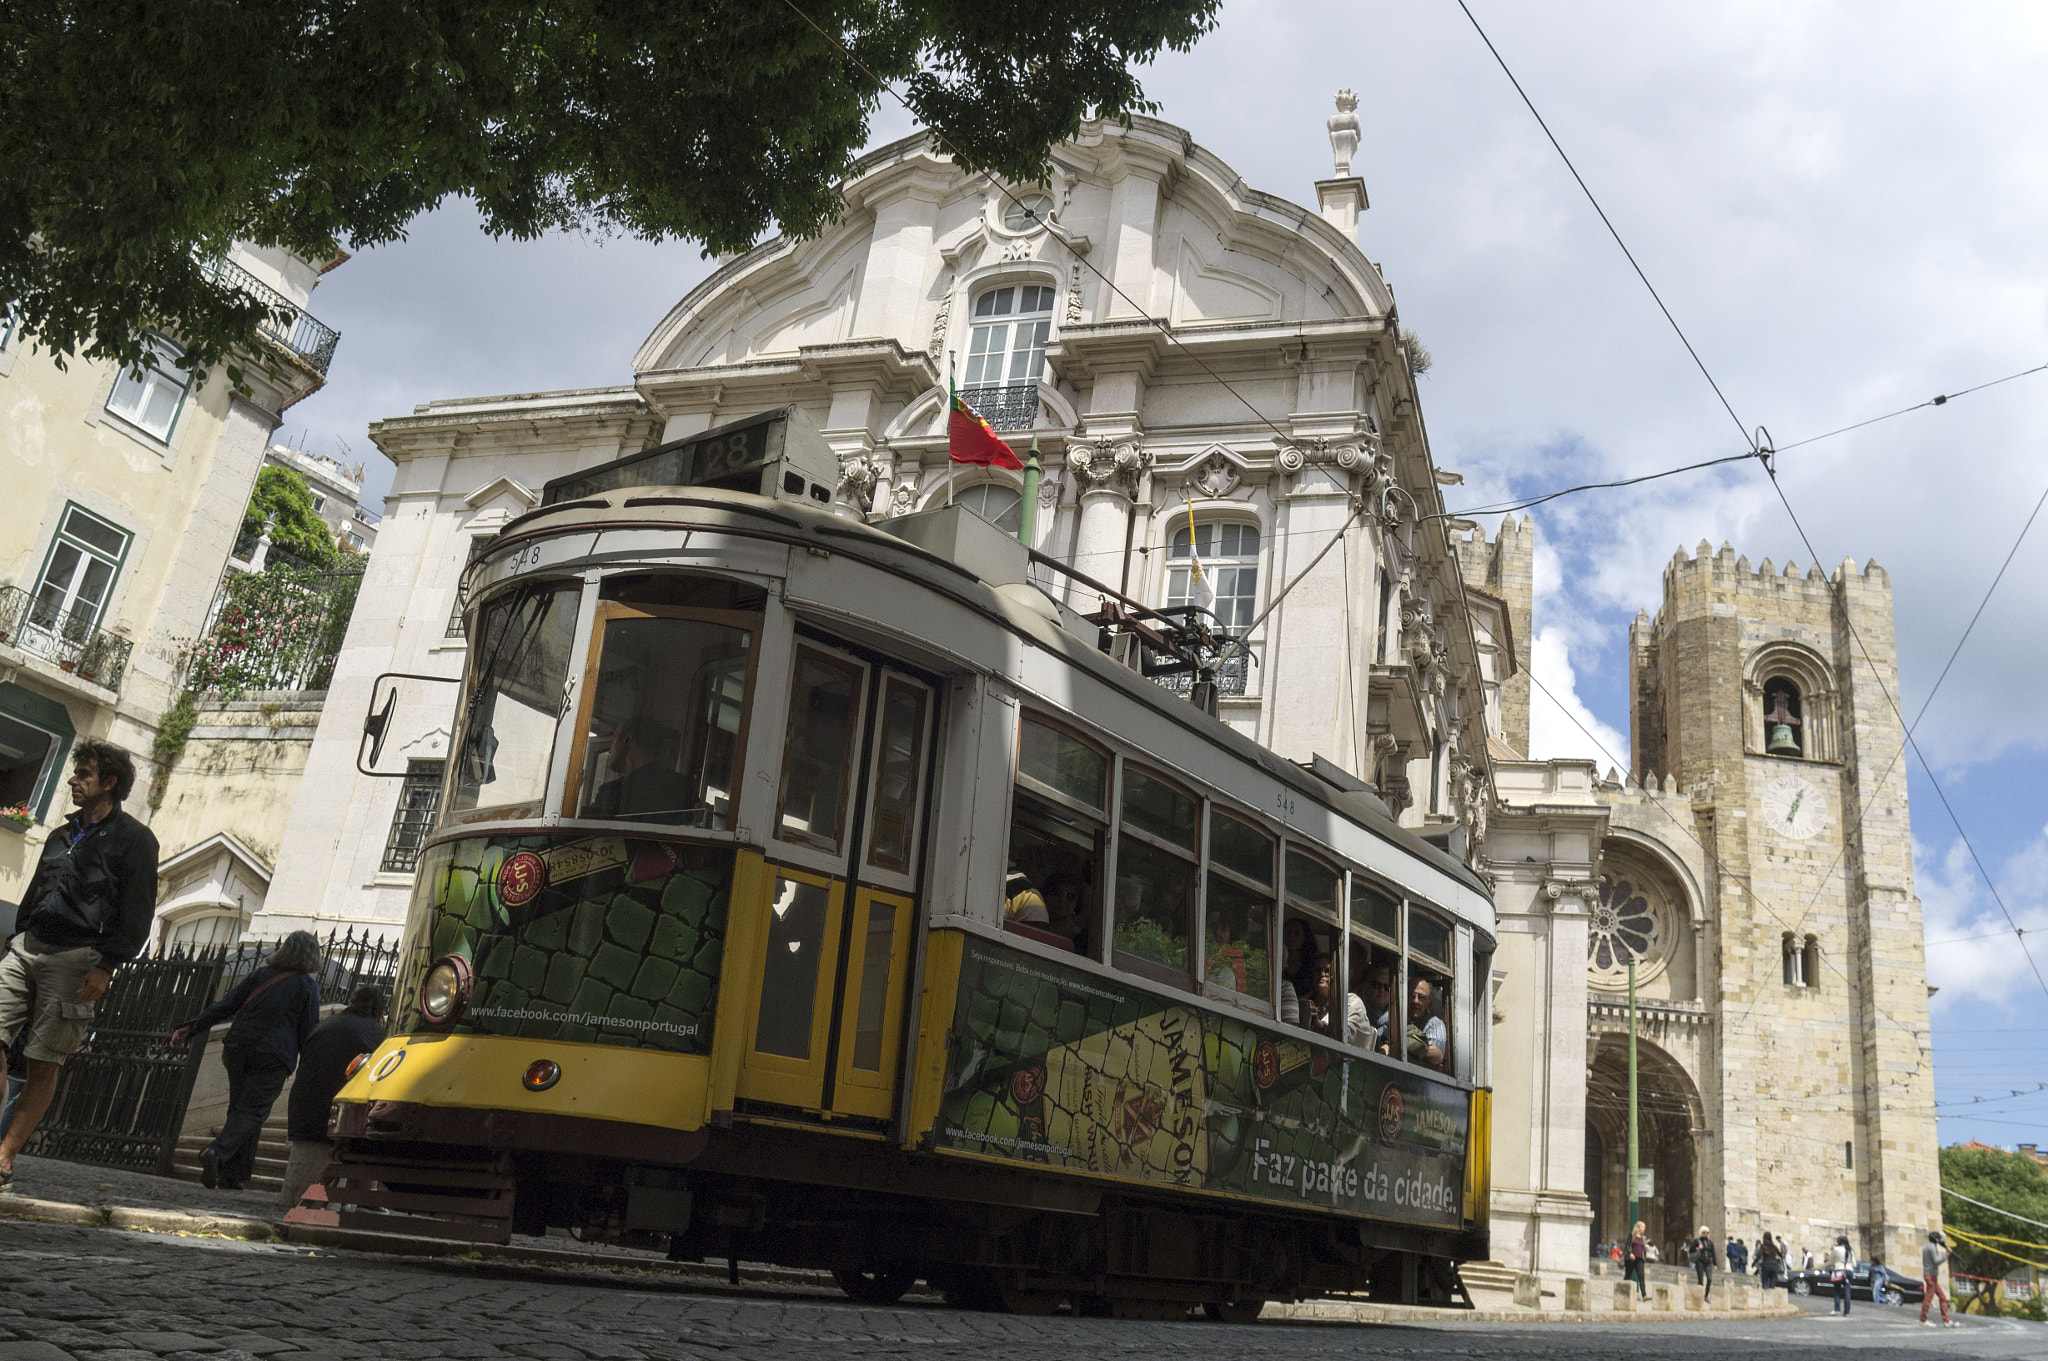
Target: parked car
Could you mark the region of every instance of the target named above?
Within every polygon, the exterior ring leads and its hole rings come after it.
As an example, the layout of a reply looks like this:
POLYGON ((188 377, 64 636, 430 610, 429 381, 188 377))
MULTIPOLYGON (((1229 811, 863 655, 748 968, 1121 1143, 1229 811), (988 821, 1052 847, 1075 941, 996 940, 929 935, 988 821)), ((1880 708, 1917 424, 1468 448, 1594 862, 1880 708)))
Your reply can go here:
MULTIPOLYGON (((1855 1263, 1850 1270, 1851 1299, 1867 1300, 1896 1307, 1920 1302, 1924 1288, 1920 1280, 1895 1271, 1882 1264, 1864 1261, 1855 1263)), ((1831 1296, 1835 1288, 1829 1267, 1817 1266, 1814 1270, 1789 1273, 1783 1278, 1792 1294, 1831 1296)))

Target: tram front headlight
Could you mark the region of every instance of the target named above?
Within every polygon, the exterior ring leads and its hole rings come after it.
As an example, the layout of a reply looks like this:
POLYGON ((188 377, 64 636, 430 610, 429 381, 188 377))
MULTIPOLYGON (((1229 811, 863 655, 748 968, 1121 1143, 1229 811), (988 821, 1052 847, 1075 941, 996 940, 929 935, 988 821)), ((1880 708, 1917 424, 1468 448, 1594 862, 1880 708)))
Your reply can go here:
POLYGON ((420 986, 419 1003, 422 1019, 430 1025, 445 1026, 454 1022, 469 999, 471 989, 472 975, 468 961, 461 956, 451 955, 442 958, 430 966, 420 986))

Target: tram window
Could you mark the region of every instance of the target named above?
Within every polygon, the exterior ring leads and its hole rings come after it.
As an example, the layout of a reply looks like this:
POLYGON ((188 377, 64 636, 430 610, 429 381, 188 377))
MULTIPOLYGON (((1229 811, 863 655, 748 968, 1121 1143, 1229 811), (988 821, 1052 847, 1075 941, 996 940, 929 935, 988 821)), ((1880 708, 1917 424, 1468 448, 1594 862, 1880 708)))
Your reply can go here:
POLYGON ((763 611, 766 592, 758 586, 721 578, 689 573, 660 572, 616 575, 605 579, 600 590, 600 600, 636 604, 757 613, 763 611))
POLYGON ((873 829, 867 863, 877 868, 903 873, 910 872, 922 765, 927 691, 893 676, 887 682, 881 706, 880 746, 872 811, 873 829))
POLYGON ((535 583, 487 605, 472 657, 474 668, 450 806, 453 811, 537 801, 545 790, 573 641, 579 586, 535 583))
POLYGON ((840 848, 850 790, 855 731, 864 672, 857 664, 801 645, 797 650, 788 720, 778 824, 781 837, 836 853, 840 848))
POLYGON ((1405 1056, 1408 1061, 1445 1072, 1451 1063, 1447 1021, 1454 1001, 1451 956, 1451 932, 1448 924, 1413 906, 1408 911, 1408 988, 1405 1056))
POLYGON ((753 635, 746 630, 695 619, 608 612, 604 620, 583 748, 579 816, 716 829, 729 827, 753 635))
POLYGON ((880 1072, 882 1065, 882 1046, 897 907, 891 904, 871 900, 868 908, 867 929, 856 1013, 855 1032, 850 1062, 852 1069, 864 1072, 880 1072))
POLYGON ((1061 730, 1025 717, 1020 728, 1019 772, 1055 792, 1098 811, 1106 807, 1108 757, 1098 749, 1061 730))
POLYGON ((1009 846, 1010 882, 1004 890, 1005 929, 1084 954, 1093 954, 1100 939, 1101 869, 1107 832, 1102 823, 1019 788, 1015 796, 1009 846))
POLYGON ((1210 869, 1205 888, 1206 935, 1204 973, 1207 982, 1271 1005, 1270 937, 1274 894, 1273 879, 1277 846, 1274 838, 1248 822, 1213 808, 1210 817, 1210 869))
POLYGON ((1189 942, 1196 890, 1199 803, 1175 787, 1126 763, 1124 772, 1115 902, 1115 964, 1136 973, 1187 986, 1190 971, 1189 942))
POLYGON ((1354 875, 1350 903, 1350 920, 1354 931, 1363 931, 1389 949, 1398 949, 1400 904, 1398 900, 1379 890, 1361 876, 1354 875))
POLYGON ((1347 1043, 1388 1053, 1389 1026, 1400 974, 1398 956, 1394 951, 1369 940, 1354 936, 1349 945, 1351 993, 1346 999, 1345 1035, 1347 1043))
POLYGON ((802 1060, 810 1059, 818 974, 828 917, 829 893, 825 887, 780 876, 773 899, 760 990, 759 1016, 754 1046, 757 1052, 802 1060))
POLYGON ((1335 972, 1341 879, 1336 869, 1290 845, 1286 855, 1286 908, 1283 923, 1283 976, 1280 1007, 1282 1019, 1337 1038, 1343 1013, 1335 972))

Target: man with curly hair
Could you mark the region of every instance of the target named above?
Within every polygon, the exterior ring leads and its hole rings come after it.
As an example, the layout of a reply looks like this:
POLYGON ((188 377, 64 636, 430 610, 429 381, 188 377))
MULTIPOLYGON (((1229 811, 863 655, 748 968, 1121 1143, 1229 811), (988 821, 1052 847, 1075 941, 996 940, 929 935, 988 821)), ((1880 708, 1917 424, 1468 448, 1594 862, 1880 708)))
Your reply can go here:
POLYGON ((120 808, 137 779, 130 754, 102 739, 84 739, 73 750, 69 791, 78 810, 51 832, 20 906, 20 929, 0 960, 0 1044, 11 1045, 26 1028, 27 1079, 0 1147, 0 1189, 13 1182, 15 1161, 49 1107, 63 1062, 80 1047, 91 1028, 95 1006, 119 966, 133 959, 145 945, 156 906, 158 842, 148 828, 120 808))

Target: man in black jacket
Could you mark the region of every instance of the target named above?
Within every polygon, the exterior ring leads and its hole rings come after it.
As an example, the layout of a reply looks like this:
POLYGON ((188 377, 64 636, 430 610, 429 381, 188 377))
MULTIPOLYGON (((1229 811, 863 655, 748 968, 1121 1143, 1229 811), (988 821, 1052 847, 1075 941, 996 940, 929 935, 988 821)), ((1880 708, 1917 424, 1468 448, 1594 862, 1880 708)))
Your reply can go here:
POLYGON ((280 1212, 287 1212, 297 1205, 305 1189, 321 1176, 334 1150, 326 1132, 333 1099, 348 1079, 353 1062, 375 1050, 385 1038, 382 1018, 386 1001, 382 990, 370 984, 357 987, 347 1008, 319 1024, 303 1046, 288 1103, 289 1158, 280 1193, 280 1212))
POLYGON ((91 1028, 96 1000, 107 990, 113 971, 136 956, 146 943, 156 906, 158 844, 151 831, 119 807, 135 783, 135 766, 127 752, 101 739, 85 739, 74 748, 70 793, 79 810, 51 832, 20 906, 22 928, 0 960, 0 1041, 11 1044, 25 1026, 28 1078, 0 1148, 0 1188, 12 1182, 15 1159, 35 1131, 53 1097, 61 1064, 80 1047, 91 1028))

